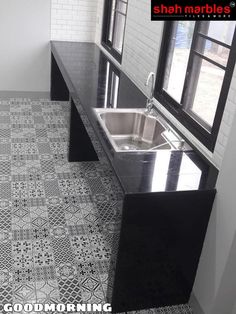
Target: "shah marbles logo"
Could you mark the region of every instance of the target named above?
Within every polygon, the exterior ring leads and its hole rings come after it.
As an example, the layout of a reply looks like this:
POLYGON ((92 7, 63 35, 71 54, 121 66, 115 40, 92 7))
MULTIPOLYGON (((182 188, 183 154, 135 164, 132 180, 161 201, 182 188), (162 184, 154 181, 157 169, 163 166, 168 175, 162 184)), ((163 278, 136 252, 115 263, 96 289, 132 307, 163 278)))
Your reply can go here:
POLYGON ((222 0, 210 0, 206 1, 194 0, 151 0, 151 19, 154 20, 236 20, 236 4, 234 1, 222 0))

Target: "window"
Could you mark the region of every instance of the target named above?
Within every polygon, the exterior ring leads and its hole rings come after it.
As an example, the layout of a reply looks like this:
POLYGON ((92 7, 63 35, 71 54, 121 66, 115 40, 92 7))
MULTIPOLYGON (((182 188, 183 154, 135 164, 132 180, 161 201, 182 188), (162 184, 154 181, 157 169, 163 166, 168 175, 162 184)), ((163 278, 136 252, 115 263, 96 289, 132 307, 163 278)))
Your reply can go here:
POLYGON ((119 86, 120 74, 118 70, 108 61, 107 60, 106 67, 106 76, 105 91, 104 108, 117 108, 118 94, 119 86))
POLYGON ((124 35, 126 19, 127 7, 127 0, 105 0, 104 9, 103 33, 102 38, 102 43, 105 48, 120 62, 121 62, 123 47, 124 35))
POLYGON ((165 23, 155 91, 155 95, 158 100, 209 149, 213 151, 215 144, 229 88, 235 63, 236 49, 235 21, 176 21, 165 23))

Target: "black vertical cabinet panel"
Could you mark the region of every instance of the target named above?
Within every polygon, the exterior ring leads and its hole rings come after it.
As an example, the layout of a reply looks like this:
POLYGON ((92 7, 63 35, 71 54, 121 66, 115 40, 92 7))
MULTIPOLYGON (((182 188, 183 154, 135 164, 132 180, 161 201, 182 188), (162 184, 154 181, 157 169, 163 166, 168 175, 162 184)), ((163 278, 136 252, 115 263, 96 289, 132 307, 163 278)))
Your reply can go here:
POLYGON ((51 56, 51 85, 50 96, 52 101, 68 101, 69 99, 69 91, 63 77, 55 59, 52 53, 51 56))
POLYGON ((70 162, 83 161, 97 161, 98 157, 95 151, 92 143, 79 114, 74 103, 73 99, 71 99, 71 106, 70 125, 70 129, 69 152, 69 158, 68 158, 70 162))
POLYGON ((188 302, 192 289, 201 252, 211 211, 216 191, 211 189, 206 191, 167 192, 161 193, 129 194, 125 196, 119 247, 116 265, 112 301, 113 312, 122 312, 184 303, 188 302))

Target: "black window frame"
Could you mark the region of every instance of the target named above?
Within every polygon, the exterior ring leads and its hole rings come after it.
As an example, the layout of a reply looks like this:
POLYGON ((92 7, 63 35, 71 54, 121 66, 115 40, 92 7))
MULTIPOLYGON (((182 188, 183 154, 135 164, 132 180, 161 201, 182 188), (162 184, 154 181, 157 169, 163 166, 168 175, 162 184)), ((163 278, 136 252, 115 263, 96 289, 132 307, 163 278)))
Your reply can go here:
MULTIPOLYGON (((219 98, 213 124, 210 130, 207 127, 202 120, 191 112, 191 116, 184 108, 184 107, 168 94, 163 88, 166 68, 168 59, 168 52, 171 41, 172 28, 175 22, 166 21, 164 25, 163 34, 157 71, 157 79, 156 79, 154 95, 157 100, 183 125, 206 147, 213 153, 215 146, 227 99, 236 60, 236 28, 234 31, 232 42, 229 53, 228 61, 225 67, 225 73, 219 98)), ((195 49, 201 26, 201 22, 196 21, 195 24, 192 43, 190 50, 195 49)), ((192 65, 191 54, 190 54, 188 65, 192 65)), ((201 58, 210 61, 201 54, 201 58)), ((183 93, 186 88, 185 84, 183 88, 183 93)), ((188 67, 185 75, 188 75, 188 67)))
MULTIPOLYGON (((103 18, 102 37, 101 44, 120 64, 122 60, 122 59, 124 44, 125 30, 126 26, 127 12, 128 4, 128 0, 108 0, 104 0, 104 9, 103 18), (113 49, 113 41, 109 41, 109 32, 111 20, 112 12, 112 5, 113 1, 115 1, 115 8, 117 8, 117 5, 118 1, 123 2, 127 4, 126 9, 126 13, 119 12, 119 14, 121 14, 125 16, 125 20, 123 38, 122 50, 120 54, 114 47, 113 49)), ((113 27, 113 37, 114 35, 115 26, 117 15, 117 14, 114 14, 113 27)))

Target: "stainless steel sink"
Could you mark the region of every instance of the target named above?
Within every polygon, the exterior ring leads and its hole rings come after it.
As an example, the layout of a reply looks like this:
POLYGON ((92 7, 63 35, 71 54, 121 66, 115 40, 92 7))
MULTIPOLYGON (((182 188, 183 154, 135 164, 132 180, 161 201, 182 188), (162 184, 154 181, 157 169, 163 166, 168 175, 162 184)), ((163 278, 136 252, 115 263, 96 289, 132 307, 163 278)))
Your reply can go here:
POLYGON ((99 122, 116 152, 133 151, 167 150, 182 149, 184 148, 184 141, 176 135, 174 131, 165 122, 162 117, 154 117, 145 113, 144 109, 94 109, 99 122))

